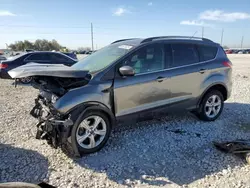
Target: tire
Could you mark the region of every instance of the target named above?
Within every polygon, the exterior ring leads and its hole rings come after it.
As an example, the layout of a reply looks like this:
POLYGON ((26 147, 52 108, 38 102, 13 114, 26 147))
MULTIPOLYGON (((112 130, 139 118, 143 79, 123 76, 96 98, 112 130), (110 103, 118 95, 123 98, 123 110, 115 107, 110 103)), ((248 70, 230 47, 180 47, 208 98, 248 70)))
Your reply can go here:
POLYGON ((246 161, 250 166, 250 153, 246 153, 245 156, 246 161))
POLYGON ((76 148, 78 148, 79 153, 81 156, 85 154, 88 154, 96 152, 103 148, 110 136, 112 126, 106 114, 100 111, 88 111, 85 113, 77 119, 71 131, 72 144, 76 143, 76 148), (101 119, 95 131, 94 132, 94 128, 96 121, 97 120, 93 117, 98 117, 101 119), (95 144, 96 144, 93 148, 92 142, 94 136, 95 144), (103 134, 105 131, 105 135, 98 135, 101 133, 103 134), (86 124, 88 124, 88 131, 85 127, 87 127, 86 124), (82 142, 78 140, 82 139, 84 139, 82 142), (99 134, 96 133, 98 132, 99 134), (89 135, 88 137, 86 136, 89 135))
POLYGON ((31 83, 32 79, 32 77, 23 77, 25 78, 21 78, 19 79, 22 84, 27 84, 31 83))
POLYGON ((217 90, 212 90, 205 94, 199 107, 198 114, 198 118, 204 121, 213 121, 217 119, 221 114, 223 110, 224 104, 224 98, 221 92, 217 90), (210 111, 210 115, 208 115, 209 113, 210 111))

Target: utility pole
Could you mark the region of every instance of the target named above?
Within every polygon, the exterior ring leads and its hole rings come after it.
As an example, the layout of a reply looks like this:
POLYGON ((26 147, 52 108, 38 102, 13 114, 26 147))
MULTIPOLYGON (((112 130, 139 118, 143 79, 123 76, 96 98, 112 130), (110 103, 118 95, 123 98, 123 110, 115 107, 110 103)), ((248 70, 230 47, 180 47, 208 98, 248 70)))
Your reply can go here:
POLYGON ((221 38, 221 47, 223 43, 223 39, 224 29, 222 29, 221 38))
POLYGON ((94 49, 93 36, 93 24, 91 22, 91 34, 92 48, 92 52, 94 49))
POLYGON ((204 36, 204 26, 202 26, 202 39, 204 36))
POLYGON ((241 48, 242 50, 243 44, 244 36, 242 36, 241 44, 241 48))
POLYGON ((96 49, 95 50, 99 49, 98 48, 96 43, 96 49))

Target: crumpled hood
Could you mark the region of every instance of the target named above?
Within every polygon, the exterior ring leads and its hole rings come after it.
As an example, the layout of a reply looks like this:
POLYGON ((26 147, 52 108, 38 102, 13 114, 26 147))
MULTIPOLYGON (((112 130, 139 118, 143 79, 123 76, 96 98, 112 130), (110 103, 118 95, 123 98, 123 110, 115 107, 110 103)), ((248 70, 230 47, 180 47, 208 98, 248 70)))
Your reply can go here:
POLYGON ((88 73, 90 71, 84 70, 79 70, 60 64, 42 64, 34 63, 31 63, 24 65, 8 71, 8 74, 13 78, 19 78, 33 76, 49 76, 67 78, 81 78, 85 77, 88 73))

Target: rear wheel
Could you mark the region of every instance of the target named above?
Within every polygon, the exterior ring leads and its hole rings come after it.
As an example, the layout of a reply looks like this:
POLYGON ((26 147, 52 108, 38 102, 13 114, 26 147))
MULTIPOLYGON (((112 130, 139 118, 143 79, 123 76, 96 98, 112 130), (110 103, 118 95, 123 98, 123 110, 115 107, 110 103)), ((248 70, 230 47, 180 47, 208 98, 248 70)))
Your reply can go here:
POLYGON ((250 153, 246 153, 245 158, 246 158, 246 162, 250 165, 250 153))
POLYGON ((78 119, 73 127, 71 134, 72 139, 74 139, 80 154, 86 154, 93 153, 100 150, 106 143, 110 135, 111 129, 111 124, 108 118, 104 113, 97 111, 88 111, 90 112, 86 112, 83 116, 78 119))
POLYGON ((223 96, 221 92, 217 90, 213 90, 213 91, 208 92, 204 97, 200 105, 198 116, 201 120, 208 121, 213 121, 217 119, 220 115, 223 109, 224 105, 224 100, 223 96))

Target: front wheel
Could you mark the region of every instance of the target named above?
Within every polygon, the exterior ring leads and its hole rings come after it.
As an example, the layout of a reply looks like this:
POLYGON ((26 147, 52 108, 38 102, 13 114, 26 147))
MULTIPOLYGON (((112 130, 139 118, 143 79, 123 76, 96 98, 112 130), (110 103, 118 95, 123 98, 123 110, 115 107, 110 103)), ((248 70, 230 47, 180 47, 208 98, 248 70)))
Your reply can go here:
POLYGON ((200 105, 198 116, 201 120, 208 121, 213 121, 217 119, 220 115, 223 109, 224 105, 224 100, 223 96, 221 92, 217 90, 213 90, 213 91, 208 92, 204 97, 200 105))
POLYGON ((22 84, 27 84, 31 83, 32 79, 32 77, 24 77, 19 79, 22 84))
POLYGON ((110 135, 111 129, 111 124, 108 118, 104 113, 97 111, 90 111, 85 113, 82 117, 79 117, 72 129, 71 136, 74 140, 81 155, 93 153, 99 151, 106 143, 110 135))

